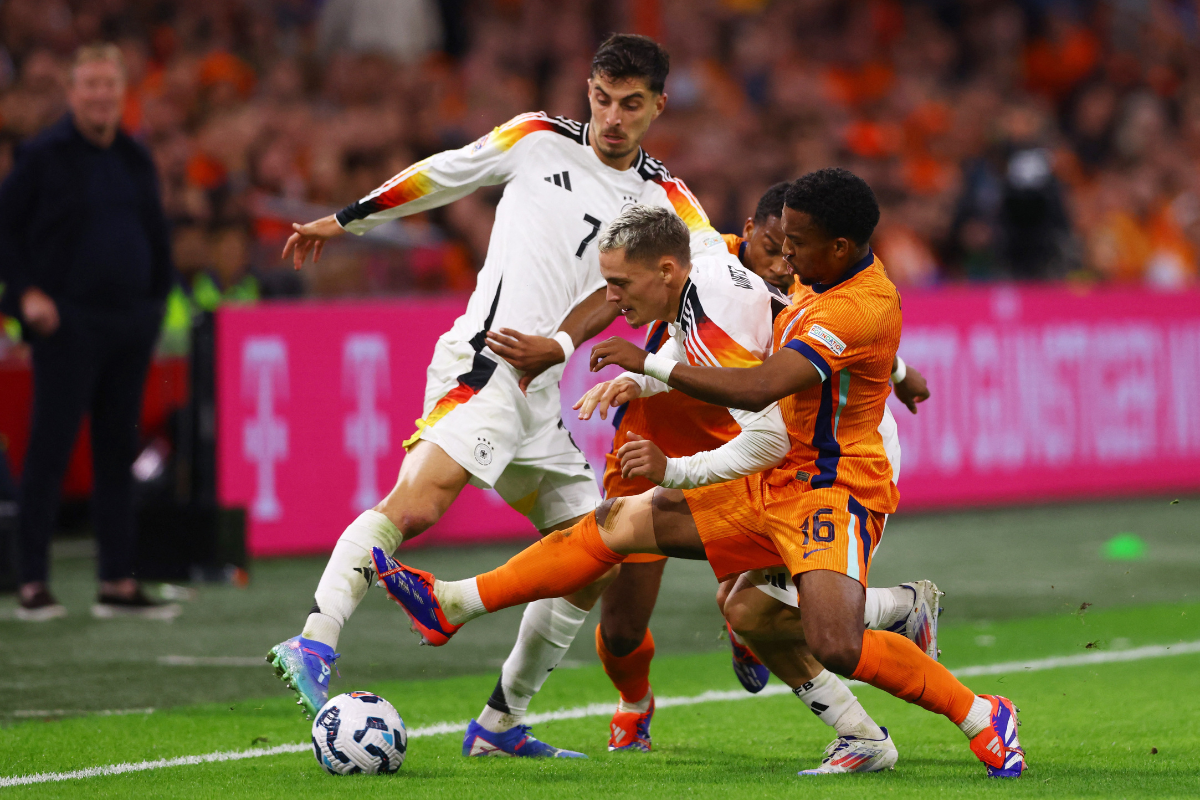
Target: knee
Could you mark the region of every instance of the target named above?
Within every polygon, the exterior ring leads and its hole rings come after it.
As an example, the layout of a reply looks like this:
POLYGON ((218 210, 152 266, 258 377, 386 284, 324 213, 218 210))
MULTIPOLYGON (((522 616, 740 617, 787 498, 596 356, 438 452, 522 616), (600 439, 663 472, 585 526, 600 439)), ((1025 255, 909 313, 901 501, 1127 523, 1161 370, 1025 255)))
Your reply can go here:
POLYGON ((406 540, 422 533, 438 521, 440 514, 432 504, 409 503, 399 504, 392 504, 386 499, 373 509, 386 516, 401 533, 406 540))
POLYGON ((831 631, 810 632, 806 630, 808 645, 813 656, 820 664, 833 673, 850 678, 856 670, 861 657, 862 640, 860 636, 856 638, 831 631))
POLYGON ((597 507, 594 512, 597 525, 603 527, 614 504, 619 498, 605 498, 597 507))
POLYGON ((725 606, 729 598, 735 581, 732 579, 723 582, 719 584, 716 595, 716 602, 719 609, 724 613, 725 606))
POLYGON ((754 638, 763 634, 770 628, 770 623, 757 608, 740 601, 736 598, 723 604, 722 609, 726 620, 732 630, 740 636, 754 638))
POLYGON ((636 631, 632 630, 632 626, 622 626, 621 630, 611 632, 606 629, 602 621, 601 632, 604 645, 610 654, 619 658, 627 656, 635 651, 645 640, 646 629, 641 629, 640 634, 636 631))

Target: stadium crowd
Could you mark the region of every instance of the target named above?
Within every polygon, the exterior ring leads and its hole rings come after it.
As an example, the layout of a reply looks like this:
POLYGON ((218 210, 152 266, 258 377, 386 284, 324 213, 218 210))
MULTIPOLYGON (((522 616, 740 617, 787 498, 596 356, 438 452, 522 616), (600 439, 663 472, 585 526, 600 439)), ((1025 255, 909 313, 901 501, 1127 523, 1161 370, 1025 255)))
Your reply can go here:
POLYGON ((516 114, 535 109, 586 120, 585 83, 592 46, 610 29, 643 32, 664 41, 672 56, 668 107, 645 146, 688 182, 719 229, 735 232, 768 184, 831 164, 847 166, 875 187, 885 211, 875 242, 899 286, 1005 278, 1141 282, 1175 288, 1195 283, 1200 233, 1200 25, 1196 4, 1179 0, 1127 0, 1123 2, 824 0, 440 0, 3 0, 0 11, 0 177, 10 169, 15 145, 61 117, 70 53, 83 42, 114 40, 123 51, 129 82, 124 128, 151 147, 159 169, 178 269, 192 287, 236 297, 305 291, 319 295, 470 289, 486 246, 496 194, 478 194, 402 225, 404 248, 381 244, 336 247, 299 286, 276 255, 292 219, 312 218, 299 204, 332 209, 356 199, 419 157, 466 143, 516 114))

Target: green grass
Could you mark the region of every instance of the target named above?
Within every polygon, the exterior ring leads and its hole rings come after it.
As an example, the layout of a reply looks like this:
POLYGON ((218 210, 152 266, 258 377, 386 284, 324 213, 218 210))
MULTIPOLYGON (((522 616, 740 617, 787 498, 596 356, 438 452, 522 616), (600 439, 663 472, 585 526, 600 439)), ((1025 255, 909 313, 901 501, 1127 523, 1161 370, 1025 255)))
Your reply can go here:
MULTIPOLYGON (((10 789, 14 796, 45 797, 80 796, 306 796, 350 792, 357 796, 445 797, 455 792, 493 796, 517 792, 528 798, 590 796, 772 796, 809 790, 793 773, 816 762, 831 733, 792 697, 775 697, 662 709, 654 721, 655 752, 647 756, 606 754, 607 719, 598 717, 541 724, 537 732, 551 743, 591 753, 590 761, 557 763, 461 758, 457 734, 412 740, 406 764, 395 777, 326 777, 308 752, 10 789)), ((1003 794, 1056 797, 1194 796, 1200 767, 1200 654, 970 679, 975 691, 1006 694, 1022 708, 1021 736, 1033 768, 1017 783, 988 781, 957 730, 946 721, 868 687, 855 688, 870 714, 891 729, 902 756, 895 773, 820 779, 819 796, 838 797, 871 792, 891 796, 1003 794)), ((308 727, 286 696, 276 693, 264 699, 189 707, 135 717, 92 717, 17 724, 0 731, 0 774, 10 775, 305 741, 308 727)), ((989 650, 1008 659, 1084 652, 1086 642, 1127 638, 1128 646, 1196 639, 1200 604, 1173 604, 1000 622, 988 628, 998 644, 989 650)), ((491 676, 464 676, 437 680, 367 682, 366 687, 391 699, 412 727, 473 716, 490 688, 491 676)), ((655 662, 653 680, 659 695, 687 695, 736 686, 724 653, 666 657, 655 662)), ((600 670, 590 665, 555 676, 535 703, 542 710, 612 700, 613 691, 600 670)), ((971 652, 976 627, 968 624, 946 629, 944 641, 948 666, 965 665, 958 648, 971 652)))
MULTIPOLYGON (((555 763, 461 758, 456 735, 414 739, 400 775, 376 778, 329 778, 306 753, 0 790, 27 797, 272 797, 344 795, 424 797, 522 795, 527 797, 860 795, 867 792, 890 796, 1010 794, 1062 797, 1195 796, 1200 790, 1200 654, 969 679, 973 690, 1007 694, 1023 709, 1022 738, 1033 768, 1020 782, 988 782, 953 725, 868 687, 855 688, 870 713, 892 731, 902 756, 895 773, 800 782, 794 771, 816 764, 832 733, 789 695, 662 709, 654 722, 655 752, 645 757, 606 754, 607 718, 599 717, 540 724, 536 732, 548 742, 592 754, 588 762, 555 763)), ((166 667, 157 660, 164 655, 260 657, 271 644, 295 633, 307 611, 322 560, 294 559, 256 563, 250 589, 205 585, 173 625, 89 619, 94 560, 77 541, 56 551, 54 586, 72 616, 45 625, 26 625, 0 620, 0 777, 307 741, 308 726, 266 667, 166 667), (149 715, 84 716, 88 711, 155 707, 149 715), (61 710, 63 717, 25 721, 17 712, 61 710)), ((933 577, 947 593, 941 638, 945 662, 952 667, 1200 640, 1200 518, 1193 498, 1176 505, 1160 500, 894 517, 871 575, 874 586, 920 577, 933 577), (1121 533, 1133 533, 1146 544, 1143 559, 1106 559, 1105 544, 1121 533)), ((365 687, 391 699, 411 728, 477 715, 513 640, 521 611, 510 610, 468 627, 447 648, 418 648, 394 606, 372 591, 342 636, 339 691, 365 687)), ((652 678, 659 697, 736 688, 713 599, 715 582, 706 563, 671 562, 652 625, 659 651, 652 678)), ((531 708, 535 712, 613 700, 613 690, 596 664, 590 635, 582 635, 531 708)), ((514 547, 420 551, 410 554, 413 562, 452 579, 503 561, 514 547)))

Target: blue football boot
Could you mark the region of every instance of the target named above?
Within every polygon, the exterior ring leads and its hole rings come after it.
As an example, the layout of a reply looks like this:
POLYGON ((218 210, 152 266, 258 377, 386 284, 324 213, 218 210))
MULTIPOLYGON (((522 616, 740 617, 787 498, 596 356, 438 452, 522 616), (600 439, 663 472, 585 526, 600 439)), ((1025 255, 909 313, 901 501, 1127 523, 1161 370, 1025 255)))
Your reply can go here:
POLYGON ((332 648, 322 643, 296 636, 272 647, 265 659, 274 666, 276 675, 290 689, 294 690, 297 696, 297 705, 302 705, 306 718, 313 719, 329 698, 328 688, 334 663, 340 654, 333 652, 332 648))
POLYGON ((758 693, 766 686, 771 674, 768 668, 762 664, 750 649, 739 641, 727 621, 726 626, 732 650, 732 665, 735 673, 744 688, 751 693, 758 693))
POLYGON ((495 756, 549 758, 588 758, 585 754, 551 746, 537 739, 530 734, 530 725, 518 725, 502 733, 494 733, 487 730, 473 719, 469 722, 463 742, 462 751, 463 756, 495 756))

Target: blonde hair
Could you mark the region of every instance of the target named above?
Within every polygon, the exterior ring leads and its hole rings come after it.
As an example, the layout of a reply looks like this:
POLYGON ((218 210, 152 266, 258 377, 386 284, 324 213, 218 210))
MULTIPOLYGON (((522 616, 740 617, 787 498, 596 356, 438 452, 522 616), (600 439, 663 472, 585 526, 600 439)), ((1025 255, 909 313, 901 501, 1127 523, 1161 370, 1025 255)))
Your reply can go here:
POLYGON ((109 61, 116 65, 123 78, 125 77, 125 66, 123 56, 120 50, 114 43, 95 43, 82 46, 76 51, 71 67, 70 76, 73 81, 76 69, 85 64, 100 61, 109 61))

